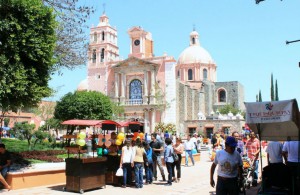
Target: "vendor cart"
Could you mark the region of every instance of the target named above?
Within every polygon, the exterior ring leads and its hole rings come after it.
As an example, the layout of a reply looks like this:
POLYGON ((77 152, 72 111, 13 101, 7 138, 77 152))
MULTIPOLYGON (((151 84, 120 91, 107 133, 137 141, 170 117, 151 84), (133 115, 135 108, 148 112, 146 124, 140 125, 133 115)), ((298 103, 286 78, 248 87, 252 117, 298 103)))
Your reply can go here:
POLYGON ((86 190, 99 188, 104 187, 106 186, 105 177, 106 168, 106 164, 107 158, 106 157, 103 157, 99 158, 81 158, 83 159, 70 158, 66 159, 66 185, 65 189, 70 191, 74 191, 79 192, 82 194, 86 190))
MULTIPOLYGON (((66 160, 66 185, 62 190, 73 191, 78 192, 82 194, 85 190, 95 189, 99 188, 106 187, 106 178, 108 158, 106 156, 102 156, 98 157, 96 154, 94 157, 95 149, 96 149, 95 145, 92 146, 93 150, 93 157, 83 155, 86 151, 79 146, 70 146, 70 140, 65 148, 66 148, 68 152, 68 157, 66 160), (69 155, 71 151, 76 151, 78 155, 77 154, 77 158, 70 158, 69 155)), ((113 121, 107 120, 69 120, 62 123, 64 125, 69 125, 68 128, 67 135, 62 136, 67 139, 77 138, 77 135, 70 131, 69 132, 70 127, 74 129, 74 126, 88 126, 101 127, 107 125, 115 125, 120 126, 119 124, 113 121)), ((97 136, 93 133, 93 139, 97 136)))

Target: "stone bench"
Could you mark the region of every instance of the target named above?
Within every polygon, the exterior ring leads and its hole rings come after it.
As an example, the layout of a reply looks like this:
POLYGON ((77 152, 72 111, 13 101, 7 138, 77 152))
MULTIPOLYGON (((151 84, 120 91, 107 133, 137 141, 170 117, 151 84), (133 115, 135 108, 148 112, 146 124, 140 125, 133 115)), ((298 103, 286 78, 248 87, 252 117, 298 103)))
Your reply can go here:
MULTIPOLYGON (((193 156, 195 163, 198 162, 200 162, 200 158, 201 154, 200 156, 201 153, 195 153, 197 154, 193 154, 193 156)), ((185 152, 182 154, 181 165, 185 165, 185 152)), ((162 157, 162 163, 165 164, 164 162, 164 158, 162 155, 161 159, 162 157)), ((189 164, 191 164, 192 163, 189 157, 188 161, 189 159, 189 164)))
MULTIPOLYGON (((193 154, 193 156, 195 163, 198 162, 200 162, 200 158, 201 154, 200 156, 201 153, 195 153, 197 154, 193 154)), ((182 155, 182 157, 181 164, 184 165, 185 165, 185 160, 186 156, 185 155, 185 151, 182 155)), ((188 158, 189 164, 191 164, 192 163, 190 158, 188 158)))
POLYGON ((65 184, 66 182, 65 168, 56 168, 52 169, 50 168, 48 169, 43 169, 45 170, 37 169, 32 169, 20 171, 12 172, 8 172, 6 179, 9 185, 11 185, 12 189, 20 189, 34 187, 52 185, 61 184, 65 184))

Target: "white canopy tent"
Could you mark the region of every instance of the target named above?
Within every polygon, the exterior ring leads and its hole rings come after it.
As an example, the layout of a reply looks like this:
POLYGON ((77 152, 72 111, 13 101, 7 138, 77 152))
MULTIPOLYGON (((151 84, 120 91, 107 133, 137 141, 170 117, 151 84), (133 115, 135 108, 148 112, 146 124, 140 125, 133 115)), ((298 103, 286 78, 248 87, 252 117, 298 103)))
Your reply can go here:
MULTIPOLYGON (((258 135, 260 140, 277 141, 287 141, 288 139, 298 141, 296 140, 300 140, 300 135, 299 126, 300 128, 299 110, 296 99, 290 100, 277 101, 263 102, 257 102, 245 103, 246 111, 246 122, 249 127, 253 131, 258 135)), ((261 170, 262 168, 262 156, 260 150, 260 156, 261 170)), ((294 187, 295 187, 293 184, 292 194, 295 194, 294 187)), ((262 187, 262 193, 264 190, 262 187)), ((300 148, 298 150, 300 153, 300 148)))
POLYGON ((263 102, 248 102, 250 103, 245 102, 246 110, 246 122, 252 131, 259 135, 260 139, 263 140, 282 141, 286 141, 288 136, 293 140, 299 140, 299 126, 300 128, 299 110, 298 105, 296 99, 290 100, 277 101, 263 102))

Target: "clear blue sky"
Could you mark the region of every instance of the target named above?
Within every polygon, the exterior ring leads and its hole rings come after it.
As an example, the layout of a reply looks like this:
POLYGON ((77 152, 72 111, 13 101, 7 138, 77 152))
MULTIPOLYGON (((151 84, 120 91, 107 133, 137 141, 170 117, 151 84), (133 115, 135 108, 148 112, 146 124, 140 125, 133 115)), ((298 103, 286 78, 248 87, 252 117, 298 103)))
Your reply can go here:
MULTIPOLYGON (((300 1, 292 0, 266 0, 257 5, 254 0, 97 0, 81 0, 82 3, 92 5, 97 9, 88 22, 89 25, 97 25, 103 10, 102 3, 106 4, 105 9, 111 25, 116 27, 118 31, 118 43, 120 54, 125 60, 128 56, 130 43, 127 30, 133 26, 140 26, 151 33, 154 41, 154 52, 156 56, 160 56, 165 52, 177 60, 180 54, 189 45, 189 35, 194 25, 200 36, 200 43, 211 55, 217 65, 217 81, 238 81, 244 86, 245 96, 245 101, 250 102, 254 101, 257 94, 261 89, 263 101, 270 101, 270 83, 271 73, 273 73, 274 83, 277 78, 280 100, 296 98, 300 102, 300 69, 298 65, 300 58, 300 42, 286 45, 284 41, 300 39, 300 11, 300 1)), ((81 80, 85 79, 87 75, 86 64, 74 70, 62 70, 63 76, 54 76, 49 85, 60 92, 48 100, 59 100, 65 93, 74 92, 81 80)), ((85 32, 89 35, 89 29, 85 32)))

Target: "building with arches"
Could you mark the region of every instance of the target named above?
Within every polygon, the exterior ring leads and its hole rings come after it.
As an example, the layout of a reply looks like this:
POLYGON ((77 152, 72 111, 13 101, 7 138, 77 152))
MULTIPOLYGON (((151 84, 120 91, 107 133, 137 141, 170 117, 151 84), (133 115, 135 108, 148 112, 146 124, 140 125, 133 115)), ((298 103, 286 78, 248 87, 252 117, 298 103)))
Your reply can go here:
MULTIPOLYGON (((217 112, 220 107, 230 103, 236 108, 243 110, 244 92, 243 87, 238 81, 224 82, 217 82, 217 66, 211 56, 204 48, 200 46, 199 35, 194 29, 189 36, 189 46, 182 52, 177 60, 173 57, 166 54, 159 56, 154 56, 154 42, 152 39, 152 34, 139 26, 134 26, 127 31, 130 39, 130 52, 127 59, 120 59, 119 52, 117 30, 109 24, 109 18, 103 13, 97 26, 90 28, 90 41, 88 51, 88 57, 89 59, 87 64, 88 74, 86 79, 80 83, 77 90, 91 90, 101 92, 108 96, 115 102, 124 107, 125 111, 124 115, 118 116, 124 120, 129 120, 143 122, 143 131, 149 133, 154 132, 155 125, 159 122, 170 123, 176 123, 178 133, 188 133, 200 132, 209 134, 211 130, 205 131, 211 127, 213 132, 221 130, 223 127, 218 116, 212 114, 217 112), (217 121, 221 126, 217 126, 217 121)), ((235 118, 235 121, 226 121, 227 125, 231 127, 235 126, 239 130, 243 125, 243 119, 240 120, 235 118)))

